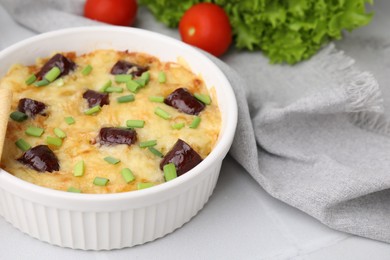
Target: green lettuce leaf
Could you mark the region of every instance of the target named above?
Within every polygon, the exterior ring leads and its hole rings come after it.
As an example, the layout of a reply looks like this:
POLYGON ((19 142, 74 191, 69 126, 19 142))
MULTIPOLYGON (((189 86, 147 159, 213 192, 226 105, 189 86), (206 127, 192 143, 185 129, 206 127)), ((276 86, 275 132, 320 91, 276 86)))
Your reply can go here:
POLYGON ((269 57, 271 63, 286 63, 293 64, 311 57, 325 44, 335 39, 340 39, 344 30, 350 31, 368 24, 371 20, 373 14, 366 12, 366 4, 373 4, 373 0, 205 0, 139 0, 139 4, 147 6, 157 19, 170 27, 177 27, 180 20, 185 11, 195 4, 201 2, 212 2, 224 8, 228 15, 232 26, 235 44, 237 48, 253 51, 260 50, 269 57))

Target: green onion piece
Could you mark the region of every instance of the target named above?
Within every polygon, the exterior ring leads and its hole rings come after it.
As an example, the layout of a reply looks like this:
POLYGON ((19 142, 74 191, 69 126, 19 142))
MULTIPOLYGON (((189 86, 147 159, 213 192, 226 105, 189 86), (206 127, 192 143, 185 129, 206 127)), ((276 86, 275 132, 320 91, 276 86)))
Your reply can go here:
POLYGON ((98 186, 106 186, 109 181, 109 179, 101 177, 95 177, 95 180, 94 178, 93 184, 97 185, 98 186))
POLYGON ((30 149, 31 149, 31 145, 28 143, 23 139, 18 139, 15 143, 16 146, 21 150, 25 152, 26 151, 30 149))
POLYGON ((144 72, 143 72, 140 78, 144 79, 146 82, 147 84, 149 82, 150 78, 150 72, 148 71, 144 72))
POLYGON ((166 81, 166 75, 164 71, 160 71, 158 74, 158 79, 159 83, 165 83, 166 81))
POLYGON ((30 126, 26 129, 25 133, 30 136, 39 137, 44 133, 44 129, 38 127, 30 126))
POLYGON ((64 84, 64 80, 61 78, 58 79, 53 82, 53 84, 59 87, 63 86, 64 84))
POLYGON ((149 96, 149 101, 153 102, 162 103, 164 102, 164 97, 162 96, 149 96))
POLYGON ((35 74, 31 74, 26 80, 26 82, 25 80, 26 85, 30 85, 36 81, 37 79, 36 75, 35 74))
POLYGON ((88 115, 92 115, 96 113, 101 111, 101 109, 100 105, 97 105, 93 107, 85 111, 84 110, 84 114, 88 115))
POLYGON ((177 174, 175 164, 171 163, 169 163, 163 166, 164 177, 166 181, 167 182, 173 179, 177 178, 177 174))
POLYGON ((143 128, 145 123, 145 121, 143 120, 127 120, 126 123, 127 127, 132 128, 143 128))
POLYGON ((147 80, 143 78, 138 78, 134 80, 136 82, 142 87, 146 86, 147 82, 147 80))
POLYGON ((183 122, 179 123, 176 123, 172 125, 172 128, 175 129, 179 130, 183 128, 185 125, 185 123, 183 122))
POLYGON ((150 140, 148 141, 140 142, 139 145, 140 148, 144 148, 153 146, 157 145, 157 140, 150 140))
POLYGON ((137 189, 140 190, 148 188, 155 186, 155 184, 153 183, 137 183, 137 189))
POLYGON ((47 144, 52 145, 59 147, 62 145, 62 139, 61 139, 57 137, 55 137, 47 136, 46 140, 47 144))
POLYGON ((120 75, 115 75, 115 81, 118 83, 126 83, 131 80, 132 80, 133 76, 132 78, 132 75, 124 74, 118 74, 120 75))
POLYGON ((123 92, 123 88, 119 87, 109 87, 105 89, 105 92, 108 93, 113 93, 113 92, 117 93, 121 93, 123 92))
POLYGON ((54 130, 54 134, 58 137, 62 139, 66 137, 67 137, 66 133, 62 130, 59 128, 55 128, 54 130))
POLYGON ((167 120, 171 118, 171 115, 167 112, 159 107, 157 107, 154 112, 155 114, 164 119, 167 120))
POLYGON ((122 96, 117 98, 117 102, 120 103, 124 103, 131 102, 135 100, 134 95, 125 95, 127 96, 122 96))
POLYGON ((197 99, 203 103, 207 105, 210 105, 211 103, 211 99, 209 95, 202 94, 198 93, 195 93, 194 95, 196 99, 197 99))
POLYGON ((130 81, 126 82, 126 87, 127 85, 128 90, 134 93, 136 93, 139 89, 140 87, 141 89, 141 85, 137 82, 133 80, 128 80, 130 81))
POLYGON ((34 86, 39 87, 46 86, 51 82, 46 79, 43 79, 39 81, 34 83, 34 86))
POLYGON ((69 192, 77 193, 81 193, 81 190, 78 189, 73 187, 69 187, 67 190, 69 192))
POLYGON ((196 129, 199 125, 201 121, 201 118, 199 116, 195 116, 189 127, 193 129, 196 129))
POLYGON ((61 70, 58 67, 54 66, 50 71, 45 74, 44 78, 50 82, 52 82, 61 74, 61 70))
POLYGON ((136 179, 135 178, 135 177, 131 170, 129 168, 125 168, 121 170, 121 174, 124 179, 126 183, 128 183, 136 179))
POLYGON ((76 177, 80 177, 84 175, 85 169, 85 164, 83 160, 81 160, 77 162, 74 167, 74 171, 73 175, 76 177))
POLYGON ((155 155, 161 158, 164 156, 162 153, 153 147, 148 147, 148 150, 154 154, 155 155))
POLYGON ((109 157, 105 157, 104 160, 109 163, 114 165, 120 162, 122 160, 113 157, 107 156, 109 157))
POLYGON ((29 117, 24 113, 19 111, 15 111, 10 114, 10 118, 15 121, 20 122, 24 121, 29 117))
POLYGON ((109 80, 105 83, 104 83, 100 90, 100 92, 105 92, 107 88, 111 87, 112 86, 112 82, 113 81, 109 80))
POLYGON ((88 64, 86 67, 85 66, 81 72, 84 76, 86 76, 90 74, 93 69, 93 68, 92 66, 88 64))
POLYGON ((75 122, 74 118, 70 116, 71 117, 65 117, 65 122, 69 125, 71 125, 75 123, 75 122))

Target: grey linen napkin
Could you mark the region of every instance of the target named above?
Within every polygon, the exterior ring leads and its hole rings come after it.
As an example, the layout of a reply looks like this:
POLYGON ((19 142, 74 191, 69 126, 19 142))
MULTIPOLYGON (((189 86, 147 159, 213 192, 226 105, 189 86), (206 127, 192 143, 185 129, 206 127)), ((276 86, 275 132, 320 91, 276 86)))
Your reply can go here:
MULTIPOLYGON (((377 82, 370 73, 358 71, 353 64, 353 60, 336 50, 333 45, 329 45, 311 59, 294 66, 269 66, 262 76, 263 80, 257 84, 248 84, 229 66, 216 58, 210 57, 223 71, 231 82, 237 97, 239 110, 238 128, 230 153, 269 194, 311 215, 330 227, 342 231, 390 243, 390 223, 387 219, 390 214, 390 139, 380 133, 387 129, 382 114, 382 101, 377 82), (261 87, 271 83, 284 84, 286 89, 299 86, 302 91, 293 95, 289 99, 276 102, 260 102, 261 87)), ((84 1, 80 0, 58 1, 42 0, 0 0, 17 22, 37 32, 43 32, 63 28, 99 24, 80 17, 84 1)), ((173 32, 154 22, 145 27, 169 35, 173 32)), ((149 23, 143 19, 141 23, 149 23)))

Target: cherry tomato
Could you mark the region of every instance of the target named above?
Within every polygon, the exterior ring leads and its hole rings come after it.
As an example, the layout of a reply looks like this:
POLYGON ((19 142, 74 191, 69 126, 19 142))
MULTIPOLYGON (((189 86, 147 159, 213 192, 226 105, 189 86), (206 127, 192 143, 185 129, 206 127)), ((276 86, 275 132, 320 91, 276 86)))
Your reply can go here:
POLYGON ((133 24, 135 20, 137 12, 137 0, 87 0, 84 9, 84 16, 88 18, 102 22, 107 23, 114 25, 128 26, 133 24))
POLYGON ((228 16, 224 10, 216 4, 208 3, 200 3, 193 6, 185 12, 179 23, 179 31, 183 41, 189 44, 200 48, 216 56, 219 56, 226 52, 232 41, 232 31, 228 16))

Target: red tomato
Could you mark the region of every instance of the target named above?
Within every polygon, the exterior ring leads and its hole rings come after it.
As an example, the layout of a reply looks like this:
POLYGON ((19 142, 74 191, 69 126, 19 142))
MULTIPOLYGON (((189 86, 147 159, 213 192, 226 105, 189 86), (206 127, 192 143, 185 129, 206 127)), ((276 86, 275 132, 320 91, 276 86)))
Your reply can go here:
POLYGON ((136 0, 87 0, 84 9, 84 16, 88 18, 102 22, 111 24, 115 25, 128 26, 133 24, 135 20, 137 11, 137 4, 136 0))
POLYGON ((193 6, 185 12, 179 23, 179 31, 183 41, 189 44, 200 48, 216 56, 219 56, 226 52, 232 41, 232 31, 228 16, 224 10, 216 4, 208 3, 200 3, 193 6))

